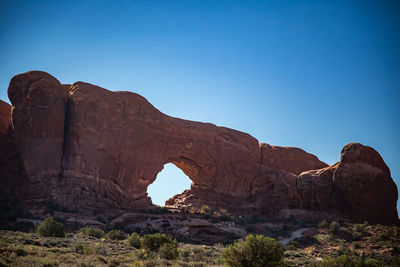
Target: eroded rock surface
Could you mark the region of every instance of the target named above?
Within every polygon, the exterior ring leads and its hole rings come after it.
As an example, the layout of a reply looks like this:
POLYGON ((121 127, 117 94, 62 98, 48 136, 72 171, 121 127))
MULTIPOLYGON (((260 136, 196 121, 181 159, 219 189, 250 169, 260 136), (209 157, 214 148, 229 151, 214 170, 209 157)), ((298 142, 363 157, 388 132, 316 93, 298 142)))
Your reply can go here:
MULTIPOLYGON (((329 213, 358 220, 365 220, 389 223, 397 223, 397 213, 395 207, 397 199, 397 189, 390 175, 389 170, 377 152, 360 144, 350 144, 343 149, 341 163, 330 166, 320 161, 317 157, 298 148, 278 147, 260 143, 253 137, 245 133, 207 123, 194 122, 171 117, 160 112, 141 96, 130 92, 113 92, 87 83, 79 82, 69 85, 63 85, 50 75, 43 72, 28 72, 15 77, 10 81, 9 96, 14 108, 12 115, 13 128, 7 136, 5 143, 14 149, 14 156, 19 165, 6 164, 6 172, 0 174, 1 184, 13 179, 16 190, 11 192, 24 201, 53 201, 62 206, 81 212, 113 213, 112 210, 126 210, 139 209, 153 205, 146 191, 166 163, 175 163, 193 182, 191 188, 167 201, 167 205, 173 207, 188 206, 195 209, 208 204, 213 210, 226 209, 233 214, 276 214, 283 210, 303 210, 329 213)), ((8 154, 1 154, 5 162, 9 162, 8 154)))
POLYGON ((389 223, 398 219, 396 205, 398 193, 395 183, 391 177, 389 169, 379 154, 373 148, 354 143, 346 145, 342 150, 341 155, 341 160, 335 172, 333 179, 333 184, 339 189, 348 205, 350 215, 353 219, 358 220, 364 219, 370 222, 379 223, 389 223))
POLYGON ((11 81, 8 91, 9 98, 14 107, 12 114, 14 131, 13 132, 18 151, 22 158, 25 170, 31 183, 47 182, 53 177, 58 176, 61 170, 61 158, 63 154, 64 130, 64 123, 67 104, 67 91, 61 85, 59 81, 47 73, 38 71, 34 71, 15 76, 11 81))
POLYGON ((323 168, 329 165, 319 160, 316 156, 309 153, 299 148, 294 147, 290 147, 272 146, 268 144, 263 143, 260 144, 261 154, 261 163, 273 169, 277 169, 286 171, 293 174, 298 175, 303 172, 309 170, 313 170, 323 168))

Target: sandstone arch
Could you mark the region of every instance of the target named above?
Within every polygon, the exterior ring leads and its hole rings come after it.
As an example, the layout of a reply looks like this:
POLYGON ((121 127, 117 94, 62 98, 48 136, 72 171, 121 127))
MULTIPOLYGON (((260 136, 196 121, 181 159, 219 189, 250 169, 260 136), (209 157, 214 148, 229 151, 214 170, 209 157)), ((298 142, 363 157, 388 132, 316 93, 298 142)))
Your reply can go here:
POLYGON ((261 143, 249 134, 207 123, 195 122, 171 117, 160 112, 141 96, 130 92, 113 92, 87 83, 79 82, 69 85, 63 85, 55 78, 44 72, 33 71, 18 75, 11 80, 8 92, 13 105, 12 120, 7 136, 0 146, 15 149, 13 153, 2 153, 0 181, 3 185, 15 180, 15 190, 7 193, 19 196, 25 202, 42 202, 50 200, 80 211, 119 209, 125 210, 138 209, 150 206, 151 202, 146 193, 147 186, 152 183, 165 163, 172 162, 181 169, 194 182, 190 189, 169 200, 167 204, 171 206, 188 205, 196 208, 206 205, 216 209, 225 208, 232 212, 243 213, 261 212, 272 214, 289 209, 295 209, 325 212, 355 219, 391 223, 398 221, 396 208, 397 190, 386 165, 375 150, 358 144, 348 145, 343 153, 352 153, 351 160, 342 155, 342 161, 338 164, 328 167, 315 156, 297 148, 279 147, 261 143), (369 199, 363 199, 363 190, 369 190, 374 187, 379 188, 378 192, 388 192, 383 200, 376 194, 370 194, 369 199), (368 182, 359 187, 349 188, 354 172, 356 181, 368 176, 368 182), (363 203, 375 203, 372 211, 361 209, 363 203), (17 167, 9 162, 19 162, 17 167))

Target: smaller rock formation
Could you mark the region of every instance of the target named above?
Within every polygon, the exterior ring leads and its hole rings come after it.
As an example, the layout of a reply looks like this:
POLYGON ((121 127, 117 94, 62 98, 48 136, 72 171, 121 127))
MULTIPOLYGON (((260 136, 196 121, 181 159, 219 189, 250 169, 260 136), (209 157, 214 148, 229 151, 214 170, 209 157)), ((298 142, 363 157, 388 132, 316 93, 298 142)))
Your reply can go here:
POLYGON ((342 150, 340 163, 337 166, 333 179, 333 183, 340 191, 343 195, 349 209, 350 217, 354 220, 359 221, 366 220, 373 223, 381 223, 385 224, 392 223, 398 220, 396 205, 398 197, 396 185, 391 177, 389 169, 377 151, 370 147, 355 143, 346 145, 342 150))
POLYGON ((340 162, 326 168, 304 172, 299 175, 297 186, 301 201, 300 206, 306 209, 324 211, 334 214, 339 214, 342 216, 358 222, 367 221, 371 223, 381 223, 385 224, 398 223, 398 215, 396 206, 398 197, 398 194, 396 185, 391 177, 389 169, 379 154, 373 148, 357 143, 352 143, 347 145, 342 149, 340 162))

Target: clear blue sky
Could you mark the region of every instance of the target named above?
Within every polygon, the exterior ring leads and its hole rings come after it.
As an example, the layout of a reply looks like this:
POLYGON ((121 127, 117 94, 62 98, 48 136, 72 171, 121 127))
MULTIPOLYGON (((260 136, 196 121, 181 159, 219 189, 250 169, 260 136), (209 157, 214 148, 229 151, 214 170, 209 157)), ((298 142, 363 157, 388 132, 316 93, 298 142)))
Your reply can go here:
MULTIPOLYGON (((44 70, 55 76, 63 83, 71 83, 80 80, 96 84, 111 90, 130 90, 142 95, 163 112, 176 117, 212 123, 248 132, 262 142, 285 146, 297 146, 317 155, 320 159, 330 164, 339 160, 341 148, 349 142, 359 142, 374 147, 386 161, 398 186, 400 181, 400 5, 397 1, 180 1, 36 1, 0 0, 0 99, 7 100, 7 85, 12 76, 30 70, 44 70)), ((178 187, 179 182, 166 183, 159 190, 168 191, 178 187)))

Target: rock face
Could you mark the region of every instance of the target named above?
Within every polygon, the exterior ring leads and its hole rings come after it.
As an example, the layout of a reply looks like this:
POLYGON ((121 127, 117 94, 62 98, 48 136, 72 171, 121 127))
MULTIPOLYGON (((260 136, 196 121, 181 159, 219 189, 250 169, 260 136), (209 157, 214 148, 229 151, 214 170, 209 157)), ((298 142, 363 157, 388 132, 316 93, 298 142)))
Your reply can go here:
MULTIPOLYGON (((1 185, 10 180, 15 181, 15 190, 11 192, 24 201, 53 201, 63 206, 84 212, 92 211, 101 212, 112 209, 139 209, 153 205, 146 191, 166 163, 174 163, 193 181, 191 188, 167 201, 166 205, 177 207, 184 205, 196 208, 207 205, 216 210, 223 208, 237 214, 263 213, 272 215, 284 210, 304 210, 329 213, 353 219, 397 223, 397 213, 395 207, 397 199, 397 188, 390 176, 389 170, 377 152, 360 144, 350 144, 343 149, 341 162, 332 166, 322 163, 317 157, 298 148, 289 148, 259 144, 258 140, 245 133, 207 123, 194 122, 170 117, 160 112, 141 96, 131 92, 112 92, 90 84, 80 82, 64 86, 48 73, 34 71, 15 76, 10 82, 9 97, 14 107, 12 121, 13 127, 2 144, 13 148, 18 166, 6 164, 6 172, 0 173, 1 185)), ((8 154, 2 154, 3 162, 10 162, 8 154)))
POLYGON ((292 147, 288 147, 272 146, 268 144, 263 143, 260 144, 261 154, 261 163, 273 169, 285 170, 286 171, 293 174, 298 175, 304 171, 318 169, 323 168, 328 166, 327 164, 319 160, 316 156, 306 152, 300 148, 292 147))
POLYGON ((22 162, 19 156, 15 147, 15 143, 13 139, 12 128, 12 122, 11 118, 12 106, 5 102, 0 100, 0 204, 5 203, 4 199, 9 199, 10 196, 16 195, 17 184, 21 184, 20 179, 23 171, 21 165, 22 162))
POLYGON ((3 143, 6 138, 8 134, 9 129, 11 125, 11 106, 7 103, 1 100, 0 101, 0 144, 3 143))
POLYGON ((101 208, 105 203, 96 199, 101 195, 108 205, 128 208, 152 203, 146 193, 148 185, 152 183, 165 164, 171 162, 180 168, 192 179, 193 183, 213 191, 217 194, 227 191, 239 196, 244 194, 242 188, 250 186, 251 178, 257 175, 259 162, 258 141, 247 134, 209 124, 182 120, 170 117, 161 113, 142 97, 136 94, 127 92, 113 92, 88 84, 79 82, 72 85, 69 95, 68 124, 66 131, 65 148, 62 165, 63 171, 63 181, 66 185, 73 184, 73 192, 58 192, 64 200, 75 204, 77 195, 87 206, 90 202, 94 208, 101 208), (87 189, 81 189, 77 186, 84 181, 87 189), (231 177, 242 177, 241 181, 231 177))
POLYGON ((30 183, 46 183, 50 181, 52 177, 59 176, 61 169, 61 157, 63 152, 64 130, 64 122, 67 103, 67 92, 61 85, 57 79, 44 72, 35 71, 16 76, 11 80, 8 92, 9 97, 14 107, 12 115, 14 130, 13 134, 17 145, 17 149, 21 156, 30 183))
POLYGON ((335 172, 333 179, 333 184, 341 191, 348 206, 351 217, 357 220, 367 219, 368 221, 378 223, 378 222, 389 223, 397 219, 396 202, 392 200, 399 198, 396 186, 394 182, 391 178, 389 169, 379 154, 373 148, 359 144, 348 144, 343 149, 341 153, 341 160, 335 172))

